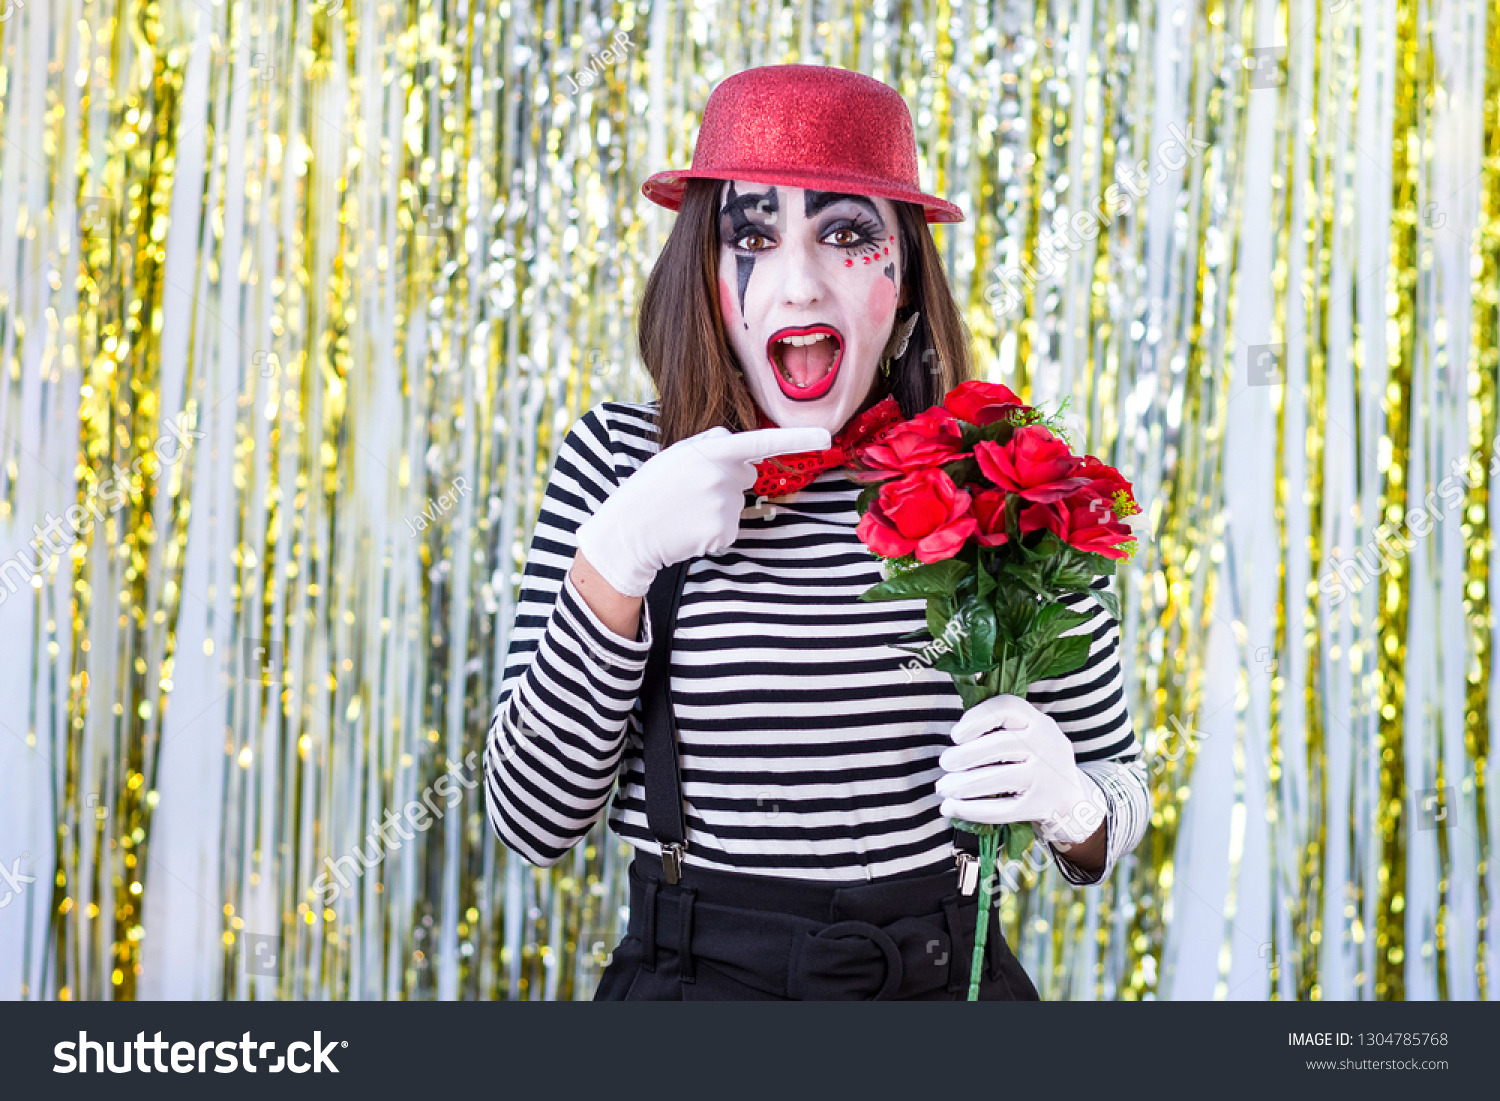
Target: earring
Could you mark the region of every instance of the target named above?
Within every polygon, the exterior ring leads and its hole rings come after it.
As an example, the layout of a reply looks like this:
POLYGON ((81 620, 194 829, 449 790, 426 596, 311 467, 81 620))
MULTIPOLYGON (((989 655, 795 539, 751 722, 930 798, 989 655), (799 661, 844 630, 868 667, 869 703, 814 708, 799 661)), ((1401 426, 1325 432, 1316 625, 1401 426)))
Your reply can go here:
POLYGON ((920 311, 913 311, 909 318, 904 321, 892 334, 891 340, 887 347, 887 357, 881 366, 882 374, 889 375, 890 360, 898 359, 905 353, 920 316, 920 311))

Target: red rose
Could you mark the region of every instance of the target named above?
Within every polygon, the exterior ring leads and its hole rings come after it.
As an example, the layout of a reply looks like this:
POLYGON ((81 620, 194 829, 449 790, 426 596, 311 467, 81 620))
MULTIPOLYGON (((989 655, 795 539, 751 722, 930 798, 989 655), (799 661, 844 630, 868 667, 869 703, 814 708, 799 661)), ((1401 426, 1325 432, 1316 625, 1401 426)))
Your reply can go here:
POLYGON ((892 428, 881 441, 860 449, 857 459, 865 465, 877 470, 901 473, 910 473, 926 467, 933 467, 969 455, 961 446, 962 428, 955 418, 939 405, 928 409, 911 419, 892 428))
POLYGON ((1132 484, 1121 475, 1117 469, 1104 463, 1092 456, 1085 456, 1074 475, 1090 479, 1087 488, 1110 503, 1115 516, 1126 516, 1141 512, 1140 507, 1134 498, 1132 484))
POLYGON ((1073 476, 1081 461, 1051 431, 1038 424, 1017 429, 1009 442, 1003 445, 986 440, 975 446, 975 456, 984 475, 998 487, 1034 502, 1051 502, 1071 493, 1087 483, 1089 479, 1073 476))
POLYGON ((982 489, 973 495, 972 512, 978 522, 977 539, 980 544, 986 546, 997 546, 1006 542, 1008 538, 1004 525, 1004 510, 1008 496, 1004 491, 992 489, 982 489))
POLYGON ((1003 385, 979 381, 970 381, 961 384, 948 393, 942 404, 954 416, 973 425, 982 426, 995 422, 1012 410, 1030 410, 1011 390, 1003 385))
POLYGON ((977 521, 968 512, 971 495, 957 489, 950 477, 940 469, 929 467, 884 484, 858 525, 857 533, 860 539, 878 555, 894 559, 914 552, 919 562, 930 563, 953 557, 977 528, 977 521))
POLYGON ((1033 504, 1023 509, 1019 517, 1019 528, 1022 534, 1038 530, 1049 530, 1065 543, 1079 550, 1098 554, 1111 559, 1125 558, 1129 552, 1118 548, 1118 544, 1129 542, 1133 537, 1131 530, 1115 518, 1112 506, 1106 498, 1087 489, 1048 504, 1033 504))

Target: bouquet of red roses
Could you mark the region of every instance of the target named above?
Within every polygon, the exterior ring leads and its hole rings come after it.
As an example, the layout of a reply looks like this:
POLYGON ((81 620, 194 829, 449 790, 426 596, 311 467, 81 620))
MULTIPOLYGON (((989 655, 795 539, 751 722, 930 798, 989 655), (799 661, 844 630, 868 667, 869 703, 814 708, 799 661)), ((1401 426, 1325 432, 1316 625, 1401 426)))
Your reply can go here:
MULTIPOLYGON (((859 449, 850 465, 853 478, 872 483, 860 494, 858 536, 886 563, 886 579, 861 595, 871 601, 926 598, 927 628, 898 645, 952 676, 966 709, 1000 693, 1024 696, 1032 682, 1069 673, 1087 662, 1090 636, 1064 634, 1092 618, 1059 601, 1066 593, 1091 591, 1118 620, 1120 612, 1115 594, 1090 588, 1097 575, 1115 573, 1117 560, 1131 557, 1136 545, 1125 518, 1140 512, 1130 485, 1117 470, 1092 457, 1073 454, 1056 416, 1044 416, 1003 385, 969 381, 953 389, 941 403, 883 433, 879 441, 859 449)), ((971 974, 970 1000, 975 998, 987 927, 990 881, 1000 844, 1015 859, 1033 842, 1030 826, 1001 827, 955 820, 954 825, 980 836, 980 919, 971 974)))

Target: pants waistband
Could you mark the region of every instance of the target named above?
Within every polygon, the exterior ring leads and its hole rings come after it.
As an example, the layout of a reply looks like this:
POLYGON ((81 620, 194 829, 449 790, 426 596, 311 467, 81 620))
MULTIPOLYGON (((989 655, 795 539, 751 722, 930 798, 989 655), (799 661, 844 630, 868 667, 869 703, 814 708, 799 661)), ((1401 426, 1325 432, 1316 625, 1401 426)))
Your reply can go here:
MULTIPOLYGON (((978 898, 959 895, 956 870, 894 877, 850 885, 800 881, 684 866, 678 884, 665 883, 656 855, 642 852, 628 867, 631 892, 629 932, 642 938, 644 968, 655 970, 657 947, 676 952, 683 982, 695 982, 696 961, 708 962, 737 981, 778 996, 802 999, 903 998, 943 988, 954 991, 967 986, 978 898)), ((991 978, 998 973, 999 923, 992 912, 985 966, 991 978)))
MULTIPOLYGON (((840 882, 812 879, 798 879, 708 869, 692 864, 683 864, 680 884, 698 889, 702 895, 724 905, 761 910, 778 910, 826 923, 854 917, 881 923, 920 913, 939 913, 941 898, 957 891, 957 873, 951 862, 938 872, 906 873, 874 880, 840 882)), ((660 859, 642 849, 634 859, 644 877, 661 876, 660 859)))

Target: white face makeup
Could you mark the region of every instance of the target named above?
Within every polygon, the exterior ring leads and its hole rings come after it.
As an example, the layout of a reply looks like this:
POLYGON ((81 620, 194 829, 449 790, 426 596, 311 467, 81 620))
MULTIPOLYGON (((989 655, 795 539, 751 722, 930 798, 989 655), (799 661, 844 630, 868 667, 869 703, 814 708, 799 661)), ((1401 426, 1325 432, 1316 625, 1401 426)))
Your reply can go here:
POLYGON ((891 336, 900 295, 903 264, 894 204, 884 199, 733 180, 721 187, 719 303, 731 344, 754 399, 768 417, 781 426, 820 426, 836 434, 858 410, 871 392, 881 356, 891 336))

